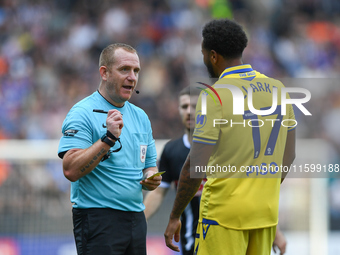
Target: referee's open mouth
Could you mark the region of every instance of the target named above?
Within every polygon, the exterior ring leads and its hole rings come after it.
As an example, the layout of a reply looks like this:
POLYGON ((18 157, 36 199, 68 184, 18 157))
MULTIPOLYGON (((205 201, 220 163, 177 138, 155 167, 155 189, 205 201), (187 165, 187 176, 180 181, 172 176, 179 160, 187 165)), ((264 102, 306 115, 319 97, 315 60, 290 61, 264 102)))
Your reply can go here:
POLYGON ((124 85, 122 86, 125 90, 132 91, 133 90, 133 86, 131 85, 124 85))

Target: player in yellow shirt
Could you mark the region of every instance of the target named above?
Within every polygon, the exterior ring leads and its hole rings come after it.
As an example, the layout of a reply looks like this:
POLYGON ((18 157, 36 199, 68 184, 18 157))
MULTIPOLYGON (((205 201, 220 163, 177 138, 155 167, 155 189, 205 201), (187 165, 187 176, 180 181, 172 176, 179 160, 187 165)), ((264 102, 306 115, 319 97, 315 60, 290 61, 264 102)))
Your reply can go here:
POLYGON ((269 255, 274 240, 277 223, 280 185, 285 177, 281 170, 290 166, 295 157, 295 129, 296 123, 292 106, 288 104, 285 115, 281 111, 281 91, 283 84, 256 71, 251 66, 242 64, 242 53, 247 44, 247 38, 241 26, 232 21, 225 19, 210 21, 203 29, 202 51, 205 64, 211 77, 219 79, 209 90, 215 93, 201 93, 196 109, 196 123, 191 151, 182 169, 176 198, 165 235, 165 239, 168 247, 178 251, 178 247, 172 244, 173 235, 178 242, 180 225, 179 216, 196 191, 205 173, 208 179, 201 198, 200 215, 194 254, 245 255, 269 255))

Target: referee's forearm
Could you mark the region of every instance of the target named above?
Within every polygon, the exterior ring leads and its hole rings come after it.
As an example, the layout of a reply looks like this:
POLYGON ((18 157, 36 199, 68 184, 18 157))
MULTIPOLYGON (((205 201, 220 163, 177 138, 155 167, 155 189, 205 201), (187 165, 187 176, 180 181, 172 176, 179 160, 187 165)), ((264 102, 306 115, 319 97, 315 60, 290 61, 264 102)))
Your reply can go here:
POLYGON ((100 140, 99 140, 90 147, 86 149, 74 149, 70 150, 64 155, 63 160, 63 169, 65 177, 72 182, 74 182, 91 172, 100 162, 103 156, 107 153, 110 148, 110 146, 100 140))

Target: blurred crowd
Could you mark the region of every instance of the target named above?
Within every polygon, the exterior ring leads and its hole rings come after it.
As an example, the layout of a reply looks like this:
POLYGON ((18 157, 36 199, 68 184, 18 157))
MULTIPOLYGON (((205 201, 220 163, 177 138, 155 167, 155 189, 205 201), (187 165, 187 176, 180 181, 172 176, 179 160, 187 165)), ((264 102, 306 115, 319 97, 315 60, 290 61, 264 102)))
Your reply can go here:
MULTIPOLYGON (((109 44, 116 42, 124 42, 137 48, 141 61, 141 72, 138 87, 140 95, 133 95, 131 102, 145 110, 150 118, 155 139, 167 139, 179 136, 182 132, 178 111, 177 97, 180 90, 196 77, 207 76, 201 53, 201 30, 204 23, 213 18, 232 18, 242 24, 249 36, 249 47, 245 50, 243 61, 252 65, 256 70, 273 77, 290 77, 299 80, 301 86, 312 91, 312 99, 306 107, 313 113, 313 121, 297 114, 301 129, 297 131, 300 138, 326 138, 334 147, 333 162, 340 162, 340 137, 337 130, 340 125, 340 85, 336 82, 340 72, 340 2, 336 0, 261 0, 257 1, 245 0, 104 0, 97 1, 85 0, 0 0, 0 139, 60 139, 62 122, 70 108, 78 101, 94 92, 99 84, 98 60, 101 50, 109 44), (320 78, 312 84, 304 78, 320 78), (323 87, 324 80, 331 80, 330 85, 323 87)), ((11 183, 24 174, 21 187, 16 191, 21 200, 7 199, 5 192, 0 198, 0 211, 15 211, 24 204, 34 213, 42 208, 64 208, 63 202, 68 191, 64 184, 63 176, 53 176, 56 166, 47 166, 52 181, 39 180, 39 173, 35 176, 26 176, 23 169, 13 167, 12 176, 3 187, 10 191, 11 183), (36 194, 47 194, 51 207, 30 204, 36 194)), ((340 199, 334 195, 331 199, 331 204, 340 227, 340 199)), ((332 194, 336 194, 340 183, 334 182, 332 194)), ((30 170, 37 172, 40 168, 33 165, 30 170)), ((6 168, 3 164, 0 168, 1 174, 6 168)), ((52 215, 58 211, 45 212, 52 215)))
POLYGON ((109 1, 57 0, 53 1, 33 0, 0 0, 0 139, 58 139, 61 135, 60 127, 65 116, 74 103, 95 91, 99 83, 98 62, 99 54, 104 47, 113 42, 125 42, 137 48, 141 59, 142 70, 139 83, 140 95, 133 95, 132 102, 143 108, 150 116, 155 138, 171 138, 180 132, 181 128, 177 111, 177 94, 194 76, 206 76, 200 48, 201 40, 201 29, 204 23, 213 18, 227 17, 235 19, 245 27, 249 37, 249 45, 244 55, 244 62, 252 64, 256 70, 275 77, 323 77, 336 76, 340 67, 340 20, 337 15, 340 10, 340 2, 331 0, 299 1, 288 0, 274 1, 263 0, 255 2, 247 0, 166 0, 123 0, 109 1))

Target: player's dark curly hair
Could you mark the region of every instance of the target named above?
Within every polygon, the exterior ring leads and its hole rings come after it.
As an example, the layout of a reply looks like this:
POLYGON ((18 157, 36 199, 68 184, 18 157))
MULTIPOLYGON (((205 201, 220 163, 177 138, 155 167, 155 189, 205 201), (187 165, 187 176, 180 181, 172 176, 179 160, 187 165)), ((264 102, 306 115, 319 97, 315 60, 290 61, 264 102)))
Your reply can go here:
POLYGON ((241 57, 244 49, 246 48, 248 40, 246 35, 241 26, 237 23, 233 21, 226 19, 221 19, 217 20, 213 20, 207 23, 204 27, 202 32, 203 40, 203 47, 208 50, 214 50, 225 58, 236 58, 241 57))

